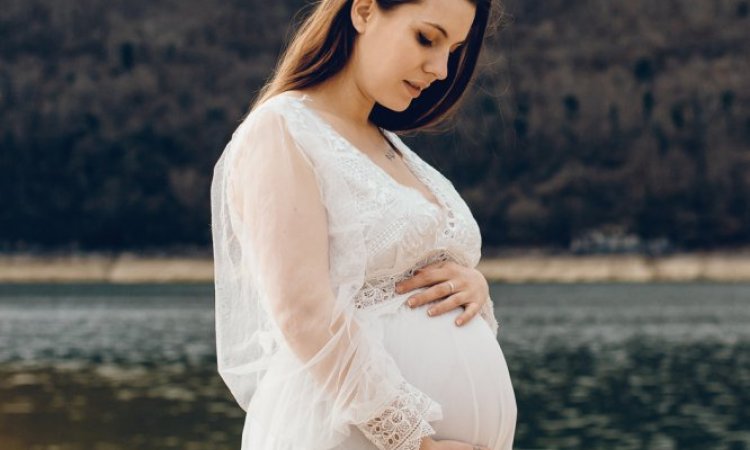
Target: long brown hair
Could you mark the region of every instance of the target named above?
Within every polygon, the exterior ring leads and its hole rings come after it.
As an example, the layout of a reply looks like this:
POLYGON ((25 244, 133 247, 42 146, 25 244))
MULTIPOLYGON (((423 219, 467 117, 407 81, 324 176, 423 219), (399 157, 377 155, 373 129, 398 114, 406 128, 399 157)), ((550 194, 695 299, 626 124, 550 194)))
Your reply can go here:
MULTIPOLYGON (((350 57, 357 32, 351 22, 349 14, 353 0, 319 0, 313 11, 301 24, 280 58, 272 78, 261 89, 250 107, 250 111, 267 99, 277 94, 290 90, 304 89, 321 83, 343 69, 350 57)), ((475 16, 465 44, 451 54, 448 63, 448 76, 443 80, 436 80, 402 112, 393 111, 376 103, 369 117, 370 121, 382 128, 394 131, 431 128, 445 121, 454 114, 458 103, 472 78, 480 52, 492 7, 493 0, 467 0, 476 6, 475 16)), ((381 10, 388 11, 406 3, 418 3, 423 0, 375 0, 381 10)))

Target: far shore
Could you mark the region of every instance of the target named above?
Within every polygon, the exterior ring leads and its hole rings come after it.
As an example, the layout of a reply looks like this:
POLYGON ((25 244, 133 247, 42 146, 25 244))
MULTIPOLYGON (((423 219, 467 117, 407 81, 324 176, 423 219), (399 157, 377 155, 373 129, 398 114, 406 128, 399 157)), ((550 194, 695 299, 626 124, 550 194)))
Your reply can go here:
MULTIPOLYGON (((517 283, 562 282, 566 283, 589 282, 685 282, 704 281, 727 282, 750 282, 750 252, 707 252, 674 254, 656 257, 632 254, 587 255, 553 254, 531 251, 515 251, 504 254, 484 257, 477 266, 490 282, 517 283)), ((213 281, 213 263, 210 256, 149 256, 132 253, 114 255, 92 254, 45 256, 25 254, 0 254, 0 283, 209 283, 213 281)))

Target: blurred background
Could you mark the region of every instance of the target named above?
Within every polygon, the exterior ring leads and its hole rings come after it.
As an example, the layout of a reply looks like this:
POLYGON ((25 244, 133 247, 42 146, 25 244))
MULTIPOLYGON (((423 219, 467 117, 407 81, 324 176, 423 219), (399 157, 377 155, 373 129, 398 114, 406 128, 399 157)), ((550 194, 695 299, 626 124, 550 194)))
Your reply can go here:
MULTIPOLYGON (((489 34, 475 80, 451 129, 443 133, 408 134, 402 140, 450 179, 468 203, 482 230, 484 258, 480 266, 489 279, 501 329, 499 339, 513 377, 519 410, 516 444, 517 449, 750 449, 750 415, 743 407, 750 399, 750 73, 750 8, 748 0, 615 1, 507 0, 503 25, 489 34)), ((302 16, 315 5, 311 1, 3 0, 0 9, 0 323, 0 449, 238 449, 244 416, 215 372, 209 188, 213 166, 302 16)))

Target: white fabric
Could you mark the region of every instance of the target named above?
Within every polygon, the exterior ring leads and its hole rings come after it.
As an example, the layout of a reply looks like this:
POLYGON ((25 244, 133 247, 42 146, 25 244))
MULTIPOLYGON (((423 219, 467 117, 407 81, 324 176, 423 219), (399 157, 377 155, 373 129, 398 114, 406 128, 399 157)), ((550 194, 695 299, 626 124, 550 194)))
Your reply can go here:
POLYGON ((498 328, 490 300, 479 317, 459 328, 452 323, 461 310, 428 318, 425 306, 411 310, 404 300, 418 291, 394 294, 394 284, 430 262, 449 259, 474 268, 480 259, 481 237, 475 219, 449 180, 415 154, 393 132, 384 132, 399 147, 410 170, 434 195, 441 205, 432 204, 420 191, 399 183, 334 130, 308 103, 311 97, 286 91, 267 100, 242 121, 216 164, 211 190, 215 275, 217 361, 219 373, 246 414, 242 450, 418 449, 422 437, 463 440, 497 449, 511 449, 517 410, 507 367, 496 338, 498 328))

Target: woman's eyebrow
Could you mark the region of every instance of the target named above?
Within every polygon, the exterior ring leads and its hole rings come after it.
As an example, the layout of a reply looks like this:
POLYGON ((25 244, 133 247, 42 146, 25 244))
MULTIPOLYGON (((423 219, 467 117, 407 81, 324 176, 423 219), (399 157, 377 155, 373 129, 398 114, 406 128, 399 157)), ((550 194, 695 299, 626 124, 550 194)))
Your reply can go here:
MULTIPOLYGON (((424 23, 432 26, 437 29, 444 35, 446 39, 448 38, 448 34, 446 30, 440 25, 439 24, 427 21, 423 21, 424 23)), ((464 44, 465 40, 461 41, 456 44, 464 44)))

